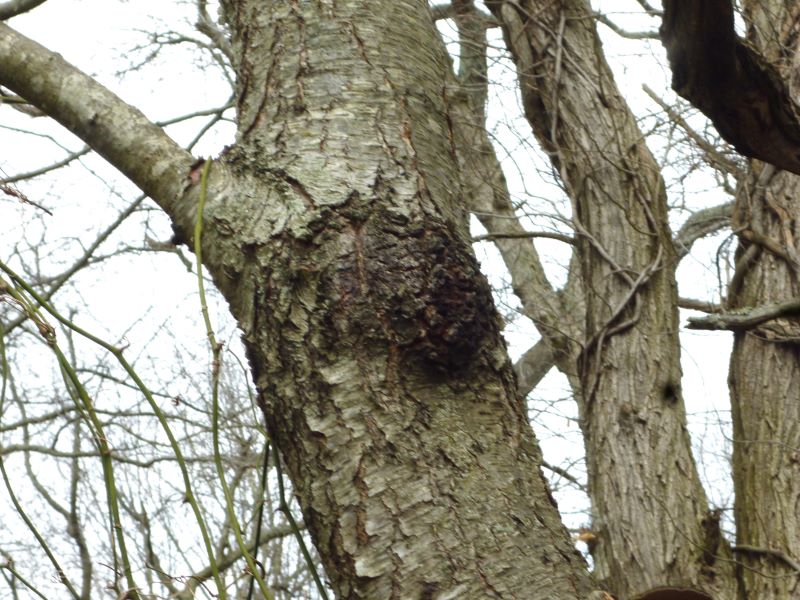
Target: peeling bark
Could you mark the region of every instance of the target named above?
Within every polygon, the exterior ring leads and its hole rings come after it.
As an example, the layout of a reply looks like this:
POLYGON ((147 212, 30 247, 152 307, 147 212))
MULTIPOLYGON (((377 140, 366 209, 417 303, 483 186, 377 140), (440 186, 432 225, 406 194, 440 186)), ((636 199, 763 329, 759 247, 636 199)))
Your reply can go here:
MULTIPOLYGON (((205 263, 239 323, 270 434, 281 449, 307 524, 338 598, 517 598, 531 590, 540 597, 577 600, 591 597, 591 580, 564 527, 540 471, 541 456, 521 402, 486 283, 471 252, 446 86, 449 64, 423 0, 319 3, 231 1, 221 3, 231 32, 238 91, 238 141, 212 166, 204 215, 203 254, 205 263)), ((197 187, 188 177, 192 160, 134 110, 39 46, 16 57, 20 38, 6 28, 0 30, 0 82, 46 110, 97 149, 163 206, 187 240, 193 224, 197 187), (90 95, 58 93, 67 84, 86 87, 90 95), (40 69, 24 70, 38 60, 40 69)))

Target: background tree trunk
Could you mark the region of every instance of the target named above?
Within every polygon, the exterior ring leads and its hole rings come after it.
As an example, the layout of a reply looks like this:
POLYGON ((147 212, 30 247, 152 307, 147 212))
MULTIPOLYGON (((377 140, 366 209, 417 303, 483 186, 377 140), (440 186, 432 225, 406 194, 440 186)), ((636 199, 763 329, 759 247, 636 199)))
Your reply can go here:
MULTIPOLYGON (((800 598, 796 561, 800 553, 800 428, 800 367, 797 347, 800 331, 796 319, 777 319, 750 330, 736 333, 729 377, 733 415, 734 435, 733 454, 737 558, 742 564, 743 597, 751 599, 800 598)), ((730 287, 728 301, 731 308, 752 307, 795 298, 800 294, 798 278, 800 244, 796 216, 800 210, 800 177, 753 160, 749 177, 739 187, 733 226, 739 233, 736 274, 730 287)), ((795 99, 798 91, 798 6, 780 2, 745 2, 745 14, 749 38, 780 73, 795 99)))
POLYGON ((571 199, 586 302, 586 335, 578 366, 581 377, 580 413, 585 442, 595 541, 592 550, 597 577, 623 599, 659 585, 694 587, 731 598, 735 584, 730 563, 716 559, 728 555, 720 534, 718 516, 710 512, 692 457, 682 394, 675 271, 677 259, 667 221, 666 194, 661 176, 630 111, 618 91, 603 56, 588 3, 583 0, 553 2, 491 3, 493 12, 502 22, 507 43, 517 65, 525 113, 538 140, 550 155, 571 199))

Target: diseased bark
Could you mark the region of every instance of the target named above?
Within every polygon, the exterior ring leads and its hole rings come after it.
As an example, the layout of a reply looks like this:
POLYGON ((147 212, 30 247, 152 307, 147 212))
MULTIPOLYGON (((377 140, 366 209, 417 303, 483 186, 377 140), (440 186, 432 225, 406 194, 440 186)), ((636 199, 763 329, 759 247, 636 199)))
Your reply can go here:
MULTIPOLYGON (((591 581, 562 524, 538 467, 542 460, 515 386, 488 286, 470 249, 444 80, 449 67, 424 0, 318 3, 228 1, 222 5, 231 32, 239 95, 237 143, 213 166, 204 216, 203 258, 241 327, 268 426, 285 459, 310 532, 339 598, 588 598, 591 581)), ((38 48, 32 48, 23 61, 12 62, 20 37, 0 28, 0 81, 61 120, 149 192, 172 217, 180 235, 191 231, 197 188, 189 177, 189 159, 148 123, 113 130, 115 116, 144 119, 112 95, 102 95, 103 107, 81 109, 81 97, 60 93, 70 81, 102 94, 102 90, 38 48), (25 62, 43 57, 47 78, 25 75, 25 62), (144 154, 151 143, 159 149, 157 169, 144 154), (102 140, 96 136, 95 123, 103 125, 102 140)))
MULTIPOLYGON (((732 0, 663 0, 664 11, 661 35, 672 70, 672 88, 702 111, 714 124, 722 137, 744 155, 771 163, 780 168, 800 175, 800 106, 780 73, 749 44, 738 38, 734 29, 732 0)), ((775 38, 765 30, 762 34, 775 38)))
POLYGON ((661 585, 702 589, 721 598, 733 598, 734 580, 730 563, 717 558, 730 556, 706 502, 691 454, 680 384, 677 302, 674 274, 677 257, 667 224, 665 190, 656 165, 604 61, 588 4, 582 0, 547 2, 529 0, 517 3, 492 1, 490 8, 503 25, 505 37, 517 65, 525 113, 542 147, 548 152, 574 203, 574 219, 586 299, 586 338, 580 366, 583 400, 580 406, 597 543, 592 550, 597 575, 614 592, 624 599, 661 585))
MULTIPOLYGON (((287 216, 283 221, 262 223, 242 238, 240 252, 253 255, 238 273, 219 274, 243 330, 269 426, 283 452, 311 532, 338 595, 349 598, 468 597, 514 597, 521 590, 539 587, 543 597, 579 597, 588 593, 588 580, 535 467, 540 459, 514 385, 488 290, 469 248, 443 82, 448 64, 422 2, 379 3, 341 2, 330 8, 275 3, 266 10, 261 2, 224 3, 239 64, 239 133, 236 147, 224 158, 231 171, 257 174, 287 216)), ((219 204, 212 219, 228 220, 227 207, 219 204)))

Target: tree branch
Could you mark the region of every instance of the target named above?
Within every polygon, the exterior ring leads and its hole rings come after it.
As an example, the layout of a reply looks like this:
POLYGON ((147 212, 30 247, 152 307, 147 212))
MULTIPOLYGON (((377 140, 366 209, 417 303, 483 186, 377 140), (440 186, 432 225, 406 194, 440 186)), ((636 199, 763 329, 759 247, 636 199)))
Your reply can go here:
POLYGON ((0 20, 5 20, 31 10, 44 3, 47 0, 10 0, 1 4, 0 5, 0 20))
POLYGON ((605 14, 597 12, 593 16, 601 23, 610 29, 619 36, 628 39, 638 40, 647 39, 659 39, 659 34, 655 31, 628 31, 618 25, 610 19, 605 14))
POLYGON ((87 145, 84 148, 78 151, 71 153, 66 157, 50 165, 42 167, 26 172, 18 174, 5 178, 0 178, 3 184, 14 183, 19 181, 33 178, 65 166, 77 159, 89 153, 91 149, 87 145))
POLYGON ((547 469, 571 483, 581 491, 586 492, 586 486, 583 484, 574 476, 565 469, 549 463, 544 459, 542 462, 542 467, 547 469))
MULTIPOLYGON (((195 590, 205 581, 209 580, 212 575, 210 567, 206 567, 191 575, 178 578, 186 582, 185 587, 173 596, 177 600, 190 600, 196 597, 195 590)), ((288 525, 279 525, 272 528, 262 530, 259 539, 262 546, 275 539, 292 535, 295 531, 288 525)), ((236 549, 219 558, 218 565, 220 570, 224 570, 229 568, 242 558, 242 553, 240 549, 236 549)), ((254 552, 255 546, 252 541, 248 548, 248 552, 254 552)), ((297 524, 299 529, 304 530, 306 525, 302 522, 297 524)))
POLYGON ((791 568, 796 574, 800 574, 800 564, 783 552, 776 550, 765 548, 761 548, 748 545, 739 544, 731 548, 734 552, 749 553, 749 554, 769 556, 773 557, 783 562, 791 568))
POLYGON ((780 303, 740 309, 733 313, 725 313, 715 314, 704 317, 692 317, 688 319, 687 328, 697 330, 725 330, 738 331, 750 329, 768 321, 784 317, 790 317, 800 315, 800 298, 795 298, 780 303))
POLYGON ((739 39, 734 30, 733 6, 730 0, 704 0, 700 2, 665 0, 661 36, 672 71, 672 88, 704 113, 714 124, 722 137, 744 155, 764 161, 791 172, 800 174, 800 109, 795 103, 776 69, 754 50, 739 39))
POLYGON ((671 121, 681 127, 686 134, 698 147, 703 152, 703 157, 708 165, 723 172, 723 173, 732 175, 735 179, 739 180, 743 179, 744 175, 739 164, 723 155, 719 148, 707 140, 693 129, 680 114, 677 110, 670 106, 662 99, 645 83, 642 87, 643 91, 666 113, 671 121))
POLYGON ((708 314, 718 314, 723 312, 723 308, 722 305, 700 300, 689 298, 680 297, 678 300, 678 305, 680 308, 699 311, 708 314))
POLYGON ((517 378, 520 395, 524 398, 535 389, 538 384, 555 364, 555 353, 549 343, 543 337, 535 344, 515 363, 514 368, 517 378))
POLYGON ((52 117, 88 144, 152 198, 172 216, 175 212, 175 200, 182 194, 193 158, 137 109, 131 106, 87 75, 68 63, 59 55, 20 34, 4 24, 0 22, 0 83, 17 93, 52 117))
POLYGON ((522 239, 545 238, 560 241, 569 244, 575 244, 575 239, 571 236, 550 232, 532 232, 531 231, 515 231, 492 233, 472 237, 472 242, 493 241, 501 239, 522 239))
POLYGON ((695 241, 729 226, 733 209, 733 202, 728 202, 723 204, 700 210, 691 215, 677 233, 674 238, 675 251, 679 258, 686 256, 690 251, 695 241))

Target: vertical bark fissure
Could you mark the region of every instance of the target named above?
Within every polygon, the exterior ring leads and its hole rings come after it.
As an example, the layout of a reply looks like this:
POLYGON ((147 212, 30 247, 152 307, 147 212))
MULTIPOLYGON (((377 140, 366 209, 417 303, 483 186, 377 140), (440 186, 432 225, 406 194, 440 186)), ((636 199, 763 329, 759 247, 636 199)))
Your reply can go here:
POLYGON ((525 113, 544 150, 549 153, 574 204, 574 218, 586 298, 586 340, 580 363, 584 403, 580 405, 597 542, 593 551, 597 575, 623 598, 659 585, 693 587, 731 598, 733 579, 730 564, 716 559, 727 552, 724 544, 704 555, 708 507, 691 452, 680 382, 677 301, 674 273, 676 262, 666 218, 666 195, 657 164, 651 156, 603 58, 588 4, 582 0, 555 2, 492 2, 490 7, 503 24, 506 40, 517 64, 525 113))
MULTIPOLYGON (((800 579, 794 567, 800 560, 800 370, 798 359, 799 326, 796 317, 774 320, 749 331, 735 334, 729 377, 733 422, 733 456, 737 552, 736 557, 741 564, 742 596, 749 599, 779 599, 800 597, 800 579)), ((733 225, 740 233, 735 290, 731 287, 728 300, 730 308, 762 305, 797 297, 800 292, 798 278, 800 243, 796 216, 800 210, 800 177, 754 161, 749 178, 738 189, 733 225)), ((796 5, 782 2, 746 2, 744 6, 749 39, 781 75, 790 89, 798 79, 800 11, 796 5)))

